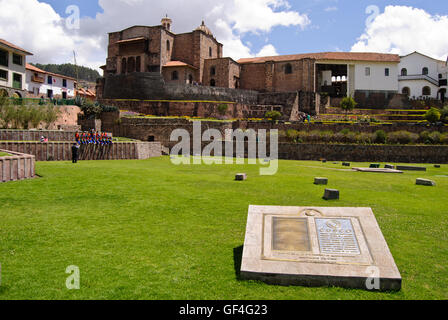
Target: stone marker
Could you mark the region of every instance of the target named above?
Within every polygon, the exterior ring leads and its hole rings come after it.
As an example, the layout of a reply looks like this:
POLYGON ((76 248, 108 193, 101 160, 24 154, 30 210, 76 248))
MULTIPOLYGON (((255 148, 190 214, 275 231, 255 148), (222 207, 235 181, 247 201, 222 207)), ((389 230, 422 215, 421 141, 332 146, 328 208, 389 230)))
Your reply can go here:
POLYGON ((351 164, 347 162, 345 162, 341 165, 349 167, 351 164))
POLYGON ((380 164, 370 164, 370 168, 380 168, 380 164))
POLYGON ((314 184, 317 185, 327 185, 328 183, 328 178, 320 177, 316 177, 314 180, 314 184))
POLYGON ((327 160, 322 160, 322 163, 327 163, 327 160))
POLYGON ((269 284, 289 286, 293 285, 314 287, 319 286, 336 286, 371 290, 375 280, 378 285, 375 289, 383 291, 400 290, 402 281, 400 273, 396 265, 371 208, 318 208, 296 207, 250 206, 249 210, 240 275, 243 280, 253 280, 262 281, 269 284))
POLYGON ((383 168, 354 168, 351 170, 362 172, 379 173, 398 173, 403 174, 403 171, 393 169, 383 168))
POLYGON ((242 181, 247 180, 247 174, 243 173, 238 173, 237 175, 236 173, 235 180, 238 181, 242 181))
POLYGON ((441 168, 441 165, 434 165, 434 168, 441 168))
POLYGON ((386 164, 385 167, 387 169, 395 169, 395 166, 390 164, 386 164))
POLYGON ((434 181, 426 179, 420 178, 419 177, 416 181, 416 185, 429 186, 436 186, 436 183, 434 181))
POLYGON ((397 170, 410 171, 425 171, 427 170, 426 167, 422 167, 408 166, 397 166, 397 170))
POLYGON ((326 189, 323 198, 325 200, 339 200, 339 195, 340 197, 339 190, 333 189, 332 189, 326 189))

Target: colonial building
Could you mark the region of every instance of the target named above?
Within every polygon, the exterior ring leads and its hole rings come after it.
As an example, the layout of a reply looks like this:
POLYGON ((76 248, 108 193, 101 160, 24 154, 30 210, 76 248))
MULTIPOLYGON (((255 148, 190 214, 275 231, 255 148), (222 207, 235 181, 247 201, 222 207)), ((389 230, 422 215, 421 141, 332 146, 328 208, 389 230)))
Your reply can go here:
POLYGON ((210 30, 206 27, 204 22, 193 32, 178 34, 171 32, 172 19, 165 17, 160 26, 149 27, 145 26, 134 26, 122 31, 110 33, 109 40, 107 64, 104 68, 105 76, 144 72, 159 73, 163 75, 166 82, 189 84, 202 82, 205 59, 221 58, 223 45, 217 41, 210 30))
POLYGON ((19 97, 25 97, 26 93, 25 88, 26 84, 25 80, 26 70, 26 57, 33 54, 5 40, 0 39, 0 96, 19 97))
POLYGON ((447 90, 447 78, 448 72, 447 63, 444 61, 438 60, 417 52, 412 53, 401 57, 401 61, 399 65, 399 91, 413 99, 419 99, 426 98, 439 99, 445 101, 447 90))
POLYGON ((28 97, 41 98, 70 99, 75 96, 75 87, 76 79, 62 75, 48 72, 40 69, 30 64, 26 64, 26 90, 28 94, 28 97))

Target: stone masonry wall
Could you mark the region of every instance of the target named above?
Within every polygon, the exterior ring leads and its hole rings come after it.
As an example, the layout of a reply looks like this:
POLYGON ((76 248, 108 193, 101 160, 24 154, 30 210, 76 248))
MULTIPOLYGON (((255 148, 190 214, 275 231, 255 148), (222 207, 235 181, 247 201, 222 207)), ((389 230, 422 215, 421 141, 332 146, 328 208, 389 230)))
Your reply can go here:
MULTIPOLYGON (((143 159, 154 157, 158 157, 162 154, 160 142, 145 142, 137 143, 121 142, 108 146, 86 145, 82 145, 79 151, 79 160, 120 160, 143 159)), ((47 143, 29 142, 0 142, 0 149, 10 150, 14 152, 19 152, 35 156, 35 161, 70 161, 72 158, 71 148, 73 144, 66 142, 51 142, 47 143)))
POLYGON ((31 155, 14 152, 8 150, 4 150, 0 149, 1 152, 5 152, 12 155, 5 157, 0 157, 0 183, 4 182, 21 180, 26 179, 33 178, 35 175, 35 157, 31 155))

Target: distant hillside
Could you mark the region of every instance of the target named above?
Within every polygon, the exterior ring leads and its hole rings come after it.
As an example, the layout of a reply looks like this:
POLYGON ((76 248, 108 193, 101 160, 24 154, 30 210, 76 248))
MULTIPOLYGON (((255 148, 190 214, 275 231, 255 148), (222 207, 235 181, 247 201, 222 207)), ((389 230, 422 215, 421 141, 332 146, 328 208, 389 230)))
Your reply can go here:
MULTIPOLYGON (((33 64, 34 66, 45 71, 59 74, 74 78, 77 78, 76 66, 73 64, 59 64, 61 65, 53 64, 49 64, 45 65, 41 64, 33 64)), ((95 82, 97 78, 102 77, 97 70, 91 69, 87 67, 78 66, 78 75, 80 80, 84 80, 90 82, 95 82)))

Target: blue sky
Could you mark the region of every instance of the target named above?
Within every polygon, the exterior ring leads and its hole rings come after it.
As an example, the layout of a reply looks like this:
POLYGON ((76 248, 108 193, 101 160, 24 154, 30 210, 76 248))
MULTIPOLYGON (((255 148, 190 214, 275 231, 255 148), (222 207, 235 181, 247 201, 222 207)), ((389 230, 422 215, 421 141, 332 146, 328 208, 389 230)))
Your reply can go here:
POLYGON ((66 0, 0 0, 0 37, 25 48, 34 53, 29 61, 43 63, 65 63, 73 60, 73 49, 77 52, 78 62, 97 69, 106 62, 108 32, 118 31, 134 25, 157 25, 166 13, 173 19, 173 32, 178 33, 190 32, 195 29, 204 19, 219 41, 224 44, 224 54, 235 59, 254 56, 330 51, 362 51, 406 54, 416 51, 444 60, 448 54, 448 0, 420 0, 245 0, 66 0), (75 29, 65 27, 68 20, 67 7, 75 4, 80 10, 80 27, 75 29), (368 6, 376 6, 379 14, 372 17, 373 12, 365 13, 368 6))
MULTIPOLYGON (((243 34, 241 38, 245 43, 249 42, 255 50, 260 50, 266 42, 273 44, 279 54, 287 54, 307 52, 330 51, 349 51, 357 38, 361 36, 366 26, 366 19, 370 16, 366 12, 366 8, 371 5, 377 5, 382 13, 387 5, 405 5, 423 9, 433 15, 448 15, 448 0, 412 0, 408 1, 370 0, 289 0, 289 4, 292 10, 307 14, 312 22, 304 31, 294 27, 275 27, 269 34, 257 35, 250 33, 243 34)), ((75 4, 80 7, 81 16, 88 16, 93 18, 103 11, 97 0, 41 0, 49 4, 62 16, 66 15, 65 10, 68 5, 75 4)), ((154 26, 160 22, 153 21, 154 26)))

